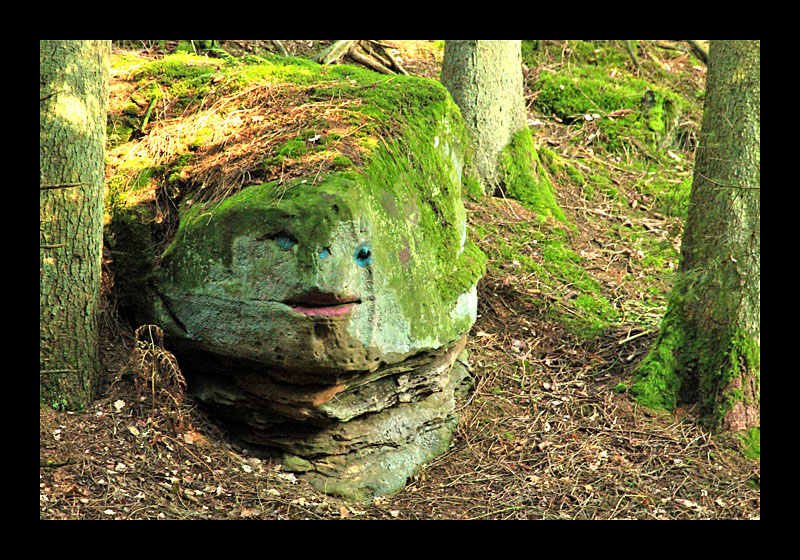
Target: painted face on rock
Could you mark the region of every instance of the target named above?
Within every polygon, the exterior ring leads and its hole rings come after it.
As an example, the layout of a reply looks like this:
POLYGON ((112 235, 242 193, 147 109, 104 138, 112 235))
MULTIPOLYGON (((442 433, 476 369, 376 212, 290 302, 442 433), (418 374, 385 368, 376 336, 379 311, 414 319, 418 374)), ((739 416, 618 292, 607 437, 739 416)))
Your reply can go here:
MULTIPOLYGON (((178 339, 194 349, 219 355, 245 359, 274 369, 274 377, 305 383, 335 381, 352 371, 370 371, 455 339, 475 321, 475 286, 443 303, 434 288, 443 275, 441 253, 425 250, 429 233, 422 226, 421 211, 434 212, 413 198, 403 199, 383 189, 376 195, 355 181, 335 176, 318 185, 297 184, 277 194, 273 185, 251 186, 212 209, 188 217, 162 261, 163 281, 158 285, 160 321, 178 339)), ((451 239, 453 257, 463 252, 462 235, 455 220, 440 221, 451 239)))
POLYGON ((307 317, 341 317, 349 314, 358 306, 373 299, 371 276, 372 254, 369 221, 345 200, 324 197, 320 199, 307 199, 307 204, 314 205, 314 221, 299 218, 296 208, 282 206, 279 202, 265 217, 268 226, 263 233, 250 232, 232 239, 231 274, 236 277, 247 300, 283 304, 287 311, 307 317))
POLYGON ((189 228, 166 255, 162 265, 170 281, 160 285, 160 302, 181 336, 217 353, 241 356, 282 369, 303 371, 286 373, 287 380, 311 380, 353 370, 373 370, 381 364, 381 353, 375 342, 377 322, 374 287, 375 259, 371 219, 361 206, 355 184, 328 190, 324 185, 313 187, 299 186, 277 198, 274 193, 253 191, 224 207, 203 227, 189 228))

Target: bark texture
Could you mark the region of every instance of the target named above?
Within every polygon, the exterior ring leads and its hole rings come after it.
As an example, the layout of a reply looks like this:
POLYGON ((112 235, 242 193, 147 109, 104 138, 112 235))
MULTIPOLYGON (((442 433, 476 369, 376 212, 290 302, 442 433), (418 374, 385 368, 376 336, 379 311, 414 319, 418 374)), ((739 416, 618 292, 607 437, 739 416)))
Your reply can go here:
POLYGON ((498 155, 510 143, 512 136, 526 125, 521 66, 521 41, 459 40, 446 40, 441 80, 461 110, 464 121, 474 138, 474 170, 479 176, 484 194, 493 192, 502 179, 498 164, 498 155))
POLYGON ((633 391, 643 402, 670 408, 680 401, 699 402, 717 429, 739 431, 760 428, 760 41, 712 41, 701 140, 697 155, 689 210, 682 244, 681 261, 658 341, 641 367, 639 380, 633 391))
POLYGON ((103 215, 104 152, 110 49, 110 41, 41 40, 40 45, 40 401, 64 409, 81 409, 94 399, 101 373, 97 337, 97 315, 100 291, 103 215))

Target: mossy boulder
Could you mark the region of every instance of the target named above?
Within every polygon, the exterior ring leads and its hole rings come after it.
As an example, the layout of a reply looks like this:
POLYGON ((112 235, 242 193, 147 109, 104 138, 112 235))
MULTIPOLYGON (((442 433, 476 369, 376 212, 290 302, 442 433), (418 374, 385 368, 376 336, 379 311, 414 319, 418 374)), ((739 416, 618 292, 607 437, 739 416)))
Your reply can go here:
POLYGON ((466 218, 461 196, 459 144, 449 131, 450 121, 442 114, 430 142, 439 144, 425 155, 436 159, 426 161, 398 141, 391 149, 381 148, 361 173, 333 173, 316 181, 301 178, 288 185, 267 184, 250 186, 223 201, 183 209, 178 234, 164 253, 154 282, 154 322, 163 326, 177 346, 261 363, 275 368, 275 375, 289 382, 333 382, 352 371, 374 370, 382 365, 398 362, 416 353, 446 345, 468 331, 476 317, 476 283, 482 273, 483 257, 466 235, 466 218))
MULTIPOLYGON (((237 71, 255 81, 280 78, 280 88, 267 84, 271 96, 255 94, 239 106, 263 108, 235 133, 237 138, 251 138, 231 149, 228 135, 213 146, 215 135, 198 129, 189 157, 177 171, 167 165, 153 201, 118 207, 109 231, 122 268, 119 273, 123 301, 139 323, 159 324, 198 397, 228 417, 248 442, 283 454, 288 467, 331 478, 327 462, 341 466, 336 477, 359 472, 344 494, 358 499, 400 488, 396 483, 375 482, 385 465, 403 463, 405 474, 446 449, 455 422, 453 394, 466 375, 451 376, 458 349, 476 318, 476 285, 484 271, 485 257, 468 237, 462 196, 468 144, 459 111, 444 88, 435 81, 402 76, 388 78, 362 71, 329 68, 283 58, 257 61, 237 71), (159 192, 172 197, 174 228, 158 225, 159 192), (273 179, 230 187, 234 177, 273 179), (219 160, 242 162, 239 167, 216 165, 219 160), (376 450, 394 448, 392 460, 376 450), (341 446, 346 438, 355 438, 354 446, 341 446)), ((161 64, 180 76, 175 64, 161 64)))

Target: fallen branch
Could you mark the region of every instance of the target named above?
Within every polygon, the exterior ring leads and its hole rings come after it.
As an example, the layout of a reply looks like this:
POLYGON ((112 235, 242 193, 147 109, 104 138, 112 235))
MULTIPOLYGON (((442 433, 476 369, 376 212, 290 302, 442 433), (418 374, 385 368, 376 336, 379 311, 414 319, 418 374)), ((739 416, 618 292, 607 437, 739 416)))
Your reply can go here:
POLYGON ((694 54, 699 58, 708 66, 708 54, 706 50, 702 47, 698 41, 694 40, 686 40, 686 42, 690 47, 694 54))
POLYGON ((374 71, 387 75, 401 74, 408 75, 408 73, 398 61, 385 50, 389 46, 373 40, 338 40, 311 59, 323 65, 329 65, 336 62, 346 55, 354 61, 374 71))
POLYGON ((280 55, 285 56, 289 56, 289 54, 287 50, 279 40, 271 40, 272 43, 280 55))
POLYGON ((642 71, 641 67, 630 40, 625 40, 624 43, 625 48, 629 56, 633 62, 636 69, 637 75, 641 75, 642 71))
POLYGON ((347 53, 353 60, 377 72, 388 75, 392 75, 396 73, 385 66, 375 58, 369 56, 358 50, 358 44, 353 44, 347 52, 347 53))
POLYGON ((341 58, 351 47, 355 40, 341 40, 336 41, 327 48, 315 56, 312 60, 323 65, 329 65, 341 58))
POLYGON ((405 75, 409 75, 405 69, 396 58, 386 51, 387 48, 392 48, 391 46, 372 40, 360 41, 362 48, 369 54, 381 62, 383 65, 397 73, 405 75))

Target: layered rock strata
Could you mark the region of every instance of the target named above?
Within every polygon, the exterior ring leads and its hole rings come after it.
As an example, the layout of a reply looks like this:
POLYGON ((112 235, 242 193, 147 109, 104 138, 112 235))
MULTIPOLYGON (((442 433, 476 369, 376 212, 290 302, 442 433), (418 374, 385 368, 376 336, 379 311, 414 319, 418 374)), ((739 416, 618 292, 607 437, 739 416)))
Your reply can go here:
POLYGON ((297 385, 278 381, 262 368, 232 373, 228 370, 191 363, 195 395, 223 419, 233 435, 255 455, 280 460, 285 470, 304 474, 319 491, 341 496, 350 500, 361 501, 400 490, 420 465, 447 451, 457 424, 456 398, 465 394, 471 382, 466 363, 465 340, 463 336, 455 343, 437 351, 430 351, 376 371, 357 374, 334 385, 297 385))

